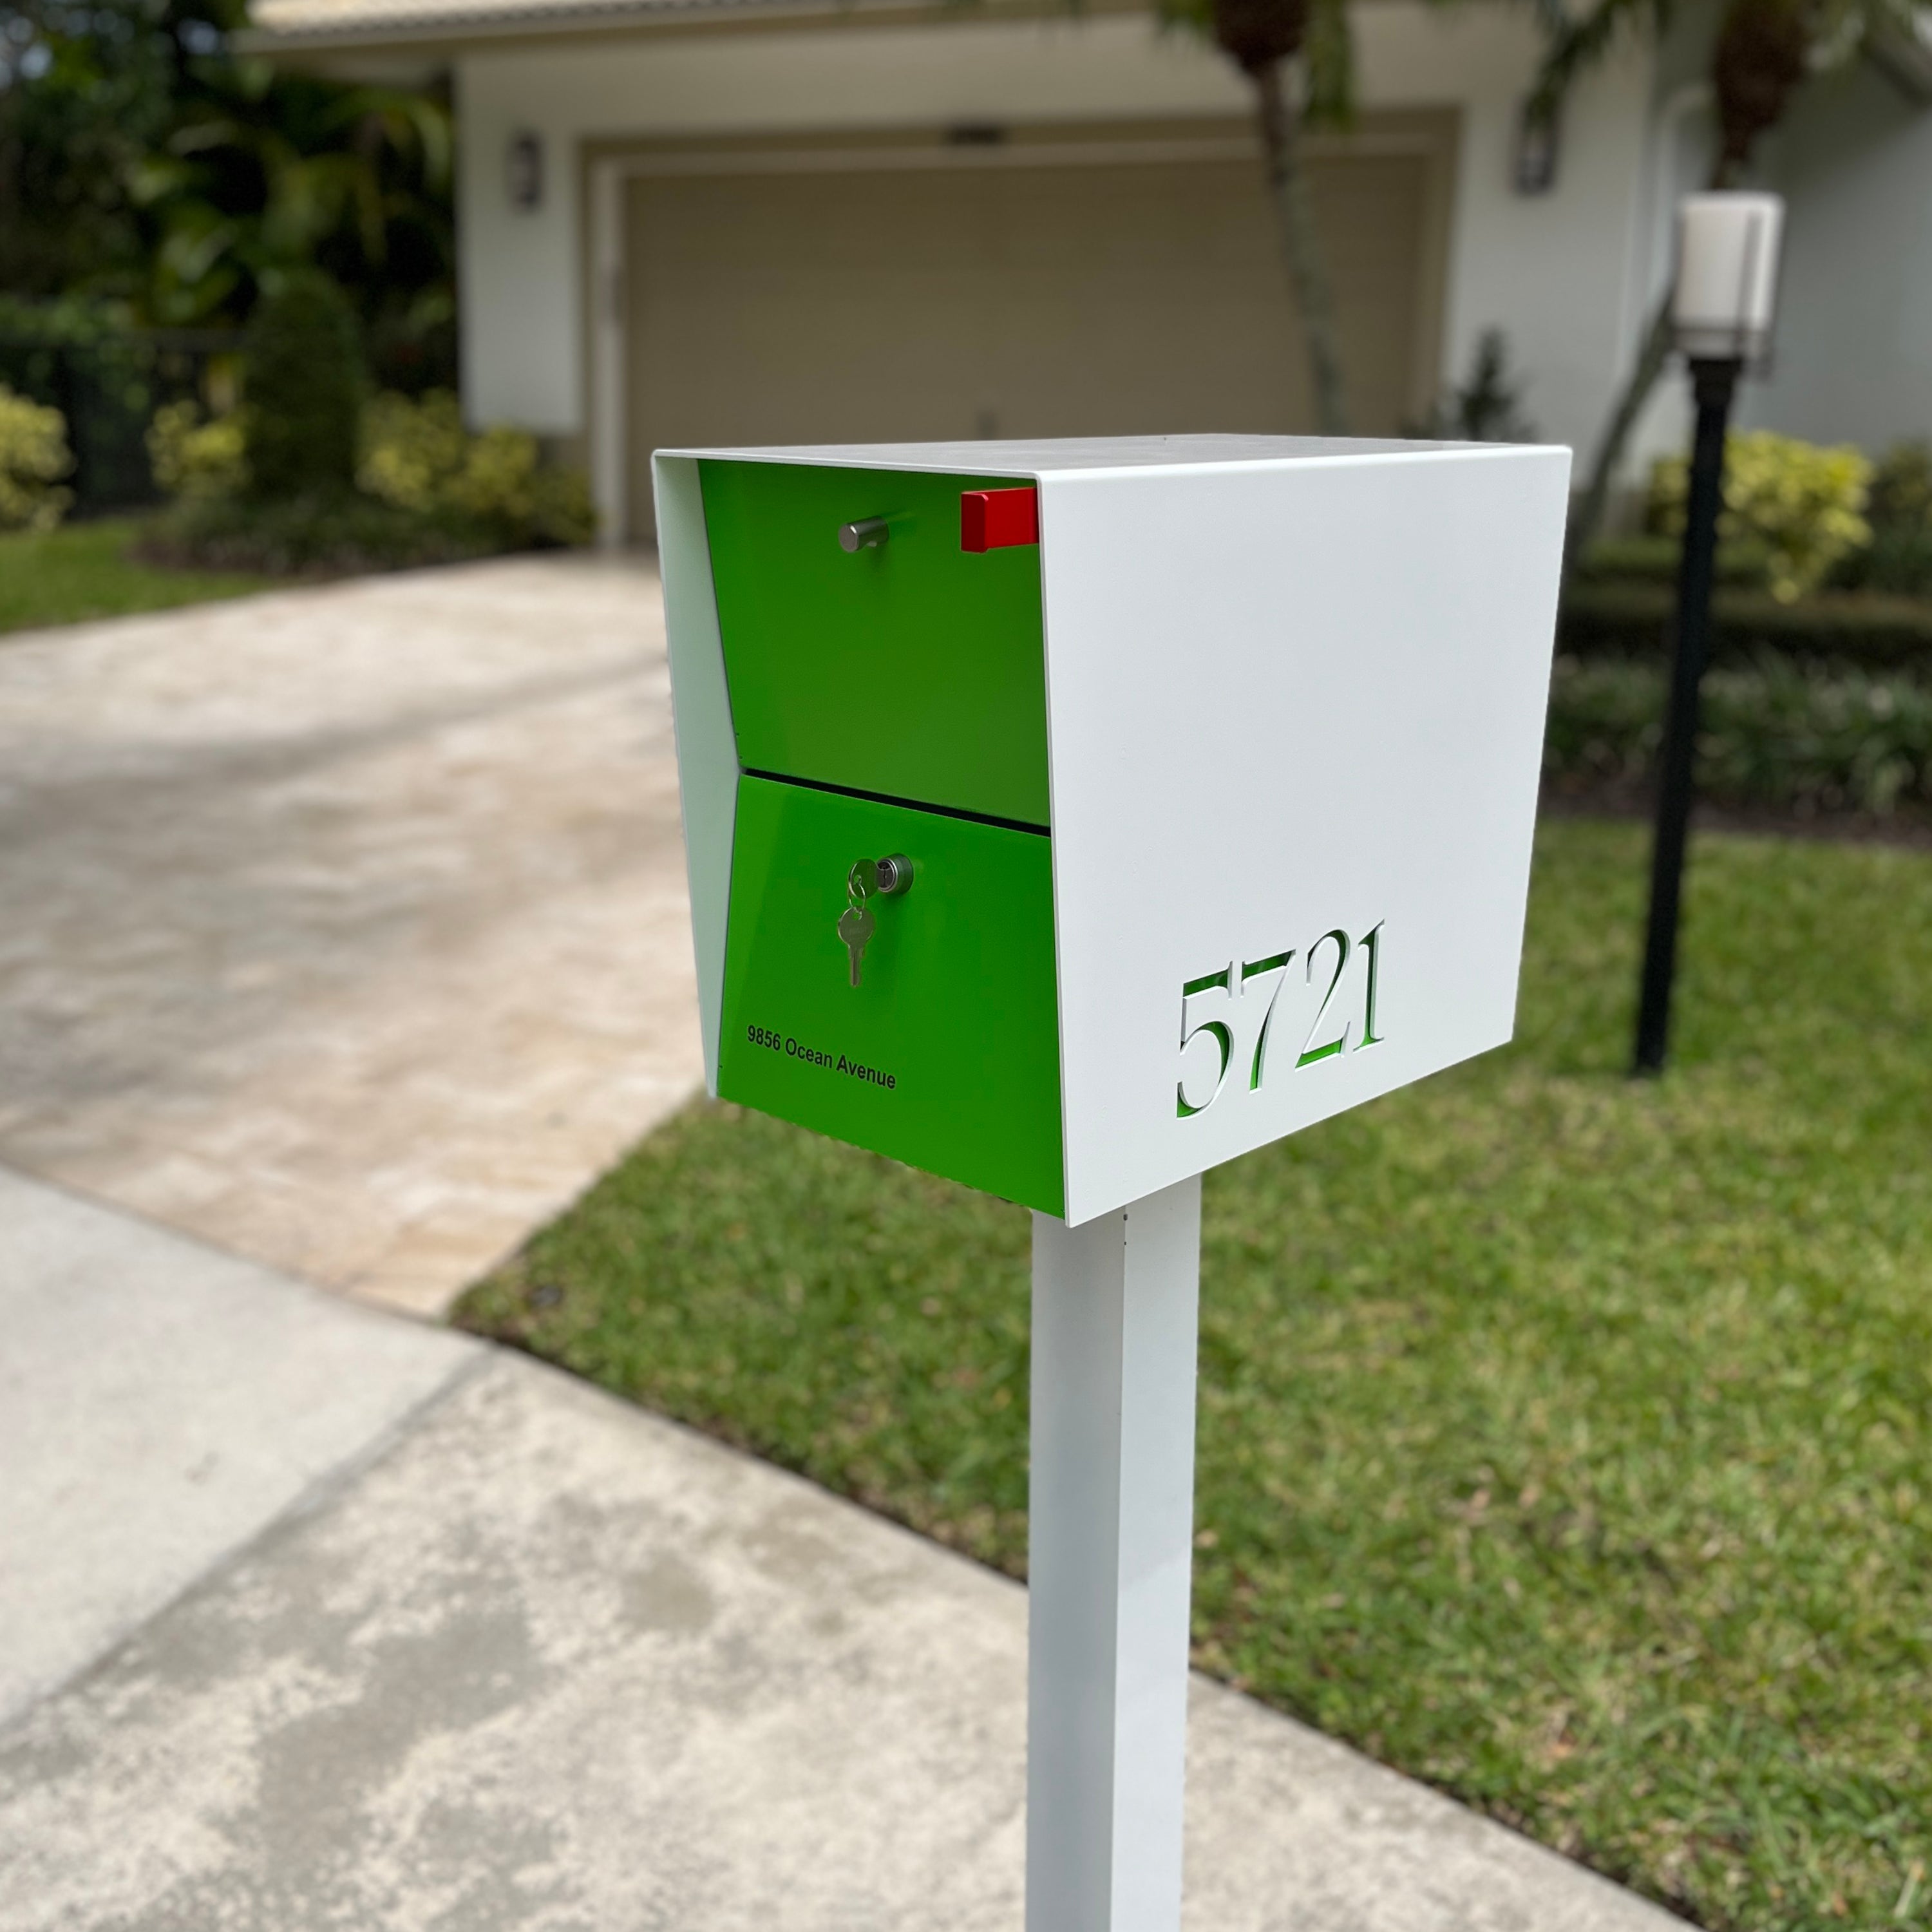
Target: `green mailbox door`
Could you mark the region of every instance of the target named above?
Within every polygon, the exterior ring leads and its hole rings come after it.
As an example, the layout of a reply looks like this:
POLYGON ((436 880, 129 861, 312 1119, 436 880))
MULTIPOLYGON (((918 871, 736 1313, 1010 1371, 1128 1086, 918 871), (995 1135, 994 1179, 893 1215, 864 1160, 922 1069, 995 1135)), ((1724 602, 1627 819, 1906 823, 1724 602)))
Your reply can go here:
POLYGON ((718 1088, 723 1096, 1055 1215, 1064 1213, 1050 841, 1046 835, 746 776, 739 779, 731 868, 718 1088), (914 883, 906 892, 868 901, 877 924, 861 955, 860 985, 851 985, 849 954, 837 931, 853 862, 898 854, 913 860, 914 883))
POLYGON ((960 542, 962 492, 1012 487, 1012 479, 707 459, 698 466, 734 728, 742 769, 1042 827, 1049 822, 1040 551, 1032 544, 967 554, 960 542), (843 525, 883 523, 885 539, 848 552, 838 540, 843 525))

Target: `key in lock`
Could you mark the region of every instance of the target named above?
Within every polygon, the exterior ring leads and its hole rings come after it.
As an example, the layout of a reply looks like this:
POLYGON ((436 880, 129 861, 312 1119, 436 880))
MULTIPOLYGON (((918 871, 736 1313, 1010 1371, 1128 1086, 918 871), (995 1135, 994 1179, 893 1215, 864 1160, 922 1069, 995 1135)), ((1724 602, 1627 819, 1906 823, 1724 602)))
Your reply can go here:
POLYGON ((902 854, 878 860, 860 859, 849 869, 847 883, 849 904, 837 920, 837 934, 848 951, 850 984, 854 988, 860 986, 862 952, 877 928, 877 919, 867 902, 874 898, 897 896, 908 890, 914 878, 911 861, 902 854))

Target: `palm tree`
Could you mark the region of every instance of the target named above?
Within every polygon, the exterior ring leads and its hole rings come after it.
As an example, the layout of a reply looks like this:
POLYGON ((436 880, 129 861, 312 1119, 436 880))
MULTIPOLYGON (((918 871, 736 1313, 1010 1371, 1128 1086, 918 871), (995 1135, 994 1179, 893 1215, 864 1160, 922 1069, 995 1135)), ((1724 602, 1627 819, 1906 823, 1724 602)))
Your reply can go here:
POLYGON ((146 156, 136 170, 133 194, 152 237, 146 278, 134 298, 149 320, 172 324, 245 315, 263 284, 316 262, 350 286, 413 286, 450 273, 448 209, 452 145, 448 110, 428 94, 274 74, 246 62, 212 68, 161 148, 146 156))
MULTIPOLYGON (((1728 0, 1713 47, 1710 71, 1720 139, 1709 184, 1714 188, 1735 188, 1745 181, 1757 143, 1784 117, 1794 94, 1810 74, 1844 63, 1887 34, 1912 33, 1920 0, 1728 0)), ((1628 31, 1663 32, 1672 16, 1672 0, 1598 0, 1590 11, 1571 20, 1557 0, 1538 0, 1550 34, 1531 112, 1550 115, 1573 82, 1628 31)), ((1613 407, 1582 503, 1571 523, 1568 549, 1574 556, 1600 524, 1613 478, 1635 423, 1664 369, 1671 346, 1671 290, 1666 289, 1650 319, 1635 363, 1613 407)))
POLYGON ((1208 38, 1233 62, 1253 88, 1270 201, 1286 265, 1302 323, 1318 426, 1324 435, 1346 434, 1348 417, 1335 322, 1333 286, 1313 217, 1299 139, 1304 125, 1346 125, 1354 104, 1352 45, 1344 0, 1156 0, 1161 19, 1208 38), (1305 70, 1300 99, 1289 84, 1288 70, 1299 61, 1305 70))

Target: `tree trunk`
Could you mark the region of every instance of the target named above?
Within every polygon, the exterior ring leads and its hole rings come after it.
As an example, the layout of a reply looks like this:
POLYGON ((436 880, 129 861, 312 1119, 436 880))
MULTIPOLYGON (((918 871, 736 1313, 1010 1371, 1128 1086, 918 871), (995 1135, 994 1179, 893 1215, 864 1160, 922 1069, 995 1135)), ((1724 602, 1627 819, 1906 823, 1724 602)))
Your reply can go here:
POLYGON ((1257 90, 1258 117, 1270 195, 1285 261, 1303 325, 1318 426, 1323 435, 1340 436, 1348 434, 1348 416, 1336 336, 1333 292, 1319 242, 1298 150, 1298 116, 1284 87, 1282 63, 1276 59, 1248 70, 1257 90))
POLYGON ((1674 286, 1666 286, 1652 316, 1636 363, 1618 399, 1582 499, 1571 518, 1565 548, 1566 562, 1573 562, 1597 533, 1603 518, 1615 473, 1634 426, 1662 373, 1672 346, 1671 314, 1674 286))
MULTIPOLYGON (((1734 188, 1743 179, 1755 144, 1765 132, 1778 124, 1805 76, 1812 20, 1803 0, 1731 0, 1712 58, 1721 148, 1708 185, 1713 190, 1734 188)), ((1634 426, 1662 372, 1672 346, 1670 316, 1673 290, 1666 288, 1634 369, 1619 398, 1566 542, 1566 559, 1573 560, 1597 533, 1606 508, 1611 482, 1634 426)))

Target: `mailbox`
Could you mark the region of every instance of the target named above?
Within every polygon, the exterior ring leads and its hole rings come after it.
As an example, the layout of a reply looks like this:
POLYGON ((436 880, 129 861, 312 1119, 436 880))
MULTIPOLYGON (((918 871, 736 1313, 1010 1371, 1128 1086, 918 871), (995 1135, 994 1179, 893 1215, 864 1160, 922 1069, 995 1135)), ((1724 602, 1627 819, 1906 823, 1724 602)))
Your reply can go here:
POLYGON ((1262 437, 1172 438, 659 452, 654 465, 707 1077, 713 1093, 1078 1223, 1507 1040, 1512 1029, 1568 489, 1569 452, 1541 448, 1262 437))

